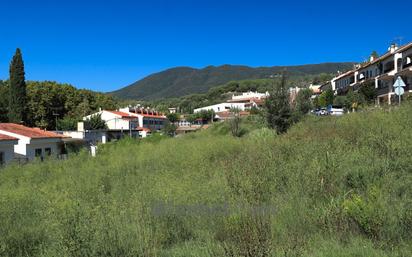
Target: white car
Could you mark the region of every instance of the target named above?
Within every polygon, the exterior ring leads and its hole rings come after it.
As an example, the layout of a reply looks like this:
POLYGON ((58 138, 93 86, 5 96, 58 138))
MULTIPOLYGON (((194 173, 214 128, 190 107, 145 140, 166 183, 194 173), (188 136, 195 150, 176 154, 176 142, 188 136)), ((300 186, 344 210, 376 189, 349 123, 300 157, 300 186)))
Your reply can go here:
POLYGON ((332 108, 329 110, 329 114, 333 116, 340 116, 344 114, 344 112, 343 108, 332 108))

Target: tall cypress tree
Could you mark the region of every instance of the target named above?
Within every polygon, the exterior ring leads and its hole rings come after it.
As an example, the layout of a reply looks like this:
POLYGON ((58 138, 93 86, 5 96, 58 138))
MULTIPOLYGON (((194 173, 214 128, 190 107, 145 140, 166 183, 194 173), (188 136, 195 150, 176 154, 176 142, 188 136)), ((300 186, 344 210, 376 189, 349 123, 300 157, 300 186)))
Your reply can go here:
POLYGON ((27 99, 26 92, 26 87, 25 78, 24 65, 21 52, 19 48, 17 48, 10 65, 10 77, 9 100, 9 108, 8 112, 9 122, 16 123, 26 123, 26 103, 27 99))

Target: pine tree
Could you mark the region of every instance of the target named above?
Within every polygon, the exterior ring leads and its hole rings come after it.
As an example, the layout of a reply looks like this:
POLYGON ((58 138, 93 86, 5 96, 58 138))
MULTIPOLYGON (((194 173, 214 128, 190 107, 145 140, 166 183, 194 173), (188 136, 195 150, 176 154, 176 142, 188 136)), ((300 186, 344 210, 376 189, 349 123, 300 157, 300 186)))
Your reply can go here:
POLYGON ((289 102, 289 95, 288 90, 286 86, 286 77, 285 72, 283 72, 280 84, 275 84, 274 88, 267 99, 265 103, 267 111, 267 122, 270 128, 275 129, 278 134, 286 133, 291 124, 291 117, 292 111, 289 102))
POLYGON ((9 122, 16 123, 26 123, 26 103, 27 99, 26 92, 26 87, 25 78, 24 65, 21 52, 19 48, 17 48, 10 65, 10 77, 9 100, 9 108, 8 112, 9 122))

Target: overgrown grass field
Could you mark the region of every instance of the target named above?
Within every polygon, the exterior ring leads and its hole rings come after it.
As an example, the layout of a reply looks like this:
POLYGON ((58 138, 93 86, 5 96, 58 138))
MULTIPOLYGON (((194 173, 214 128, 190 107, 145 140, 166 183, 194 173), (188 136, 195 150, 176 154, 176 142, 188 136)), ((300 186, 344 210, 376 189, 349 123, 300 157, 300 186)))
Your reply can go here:
POLYGON ((293 127, 287 134, 279 136, 267 129, 251 129, 241 138, 232 138, 226 125, 216 125, 208 130, 178 138, 165 138, 155 137, 142 141, 125 140, 101 147, 98 156, 93 159, 84 152, 66 161, 50 161, 22 166, 12 166, 0 170, 0 256, 272 256, 412 256, 412 105, 388 110, 367 111, 338 118, 330 117, 323 118, 309 117, 293 127))

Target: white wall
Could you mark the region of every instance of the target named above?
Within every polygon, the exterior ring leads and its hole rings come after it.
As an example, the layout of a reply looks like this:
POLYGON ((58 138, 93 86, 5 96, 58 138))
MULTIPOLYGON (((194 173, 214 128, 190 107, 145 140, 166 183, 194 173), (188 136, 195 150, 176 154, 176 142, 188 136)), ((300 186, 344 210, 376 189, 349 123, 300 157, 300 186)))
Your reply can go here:
POLYGON ((102 120, 106 121, 106 125, 107 125, 109 129, 114 130, 128 130, 129 128, 129 120, 123 119, 122 118, 122 117, 113 113, 105 111, 103 111, 101 116, 102 120))
POLYGON ((42 149, 42 153, 43 157, 47 157, 47 155, 45 151, 46 147, 51 149, 51 156, 56 156, 61 153, 60 152, 60 148, 59 146, 62 140, 58 139, 32 139, 30 144, 26 146, 26 152, 25 156, 30 160, 33 160, 35 157, 35 150, 38 149, 42 149))
POLYGON ((136 119, 131 121, 129 119, 125 119, 118 115, 109 111, 100 111, 100 112, 89 115, 83 118, 84 121, 94 115, 100 114, 101 115, 101 119, 105 121, 108 128, 108 129, 113 130, 128 130, 133 122, 136 127, 139 126, 138 122, 138 118, 136 115, 130 115, 133 116, 131 117, 136 116, 136 119))
POLYGON ((256 98, 261 99, 263 96, 263 98, 269 96, 269 94, 268 92, 264 93, 261 93, 249 91, 250 92, 243 92, 242 95, 232 95, 232 100, 241 100, 247 98, 256 98))
POLYGON ((13 133, 8 131, 0 130, 0 133, 6 135, 14 137, 18 139, 18 143, 14 145, 14 153, 25 156, 30 160, 34 159, 35 155, 35 149, 41 148, 43 153, 45 148, 51 148, 52 152, 52 155, 60 154, 58 146, 62 141, 60 138, 38 138, 32 139, 28 137, 13 133))
POLYGON ((14 144, 18 142, 16 141, 3 141, 5 142, 0 142, 0 152, 4 153, 3 154, 3 161, 5 165, 14 159, 14 144))
POLYGON ((86 141, 94 144, 101 143, 105 144, 106 143, 108 139, 108 135, 107 132, 103 131, 83 131, 85 132, 79 131, 63 131, 63 135, 68 136, 72 138, 78 139, 82 139, 86 141))
POLYGON ((246 110, 245 109, 245 103, 220 103, 222 104, 218 104, 204 107, 195 109, 194 112, 195 113, 200 112, 203 110, 212 110, 216 113, 217 112, 229 111, 230 109, 234 109, 236 108, 242 111, 246 110))

